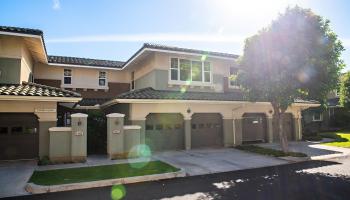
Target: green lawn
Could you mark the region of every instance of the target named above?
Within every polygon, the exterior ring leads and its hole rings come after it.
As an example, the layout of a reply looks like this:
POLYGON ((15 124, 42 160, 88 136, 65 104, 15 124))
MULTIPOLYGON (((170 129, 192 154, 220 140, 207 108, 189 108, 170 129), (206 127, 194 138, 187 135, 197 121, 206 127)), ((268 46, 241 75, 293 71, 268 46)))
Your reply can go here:
POLYGON ((271 149, 270 148, 266 148, 254 145, 241 145, 236 147, 237 149, 247 151, 254 153, 271 156, 278 157, 292 156, 295 157, 307 157, 307 155, 303 153, 296 152, 292 152, 284 153, 283 151, 271 149))
POLYGON ((45 171, 35 171, 29 181, 38 185, 52 185, 73 183, 82 182, 95 181, 100 180, 121 178, 146 175, 166 173, 179 171, 180 170, 166 163, 159 161, 151 161, 147 163, 143 162, 128 164, 120 164, 110 165, 91 167, 86 167, 66 169, 51 170, 45 171))
POLYGON ((323 143, 327 145, 341 147, 350 148, 350 131, 337 131, 339 132, 334 132, 320 133, 319 135, 325 138, 331 138, 336 140, 332 142, 323 143))

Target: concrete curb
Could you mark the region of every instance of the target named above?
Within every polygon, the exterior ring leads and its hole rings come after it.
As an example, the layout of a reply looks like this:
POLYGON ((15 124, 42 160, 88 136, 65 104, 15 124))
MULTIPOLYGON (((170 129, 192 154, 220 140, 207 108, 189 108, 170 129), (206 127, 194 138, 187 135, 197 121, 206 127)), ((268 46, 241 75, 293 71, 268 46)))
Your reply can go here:
POLYGON ((185 177, 186 175, 185 171, 182 169, 179 170, 181 171, 165 173, 161 174, 157 174, 141 176, 123 178, 115 179, 110 179, 106 180, 96 181, 77 183, 66 184, 47 186, 37 185, 33 183, 28 183, 25 188, 27 192, 34 194, 38 194, 45 193, 65 191, 83 189, 99 187, 110 186, 117 184, 125 184, 141 182, 161 180, 164 179, 169 179, 179 177, 185 177))
POLYGON ((313 156, 312 155, 311 160, 324 160, 337 158, 341 158, 350 156, 350 154, 346 153, 334 153, 336 154, 332 154, 317 156, 313 156))
POLYGON ((286 156, 284 157, 279 157, 280 159, 295 163, 300 162, 308 161, 312 159, 309 157, 298 157, 286 156))

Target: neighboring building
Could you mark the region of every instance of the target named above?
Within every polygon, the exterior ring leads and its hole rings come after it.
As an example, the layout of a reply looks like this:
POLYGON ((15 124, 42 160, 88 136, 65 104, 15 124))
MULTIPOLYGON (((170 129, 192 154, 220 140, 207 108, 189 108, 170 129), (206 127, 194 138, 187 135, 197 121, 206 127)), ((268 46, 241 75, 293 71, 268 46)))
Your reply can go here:
MULTIPOLYGON (((141 125, 141 142, 150 146, 153 151, 210 147, 228 147, 251 141, 270 142, 278 140, 278 134, 272 129, 272 108, 269 102, 247 102, 235 81, 230 81, 229 77, 239 71, 236 62, 238 55, 150 44, 145 44, 129 59, 125 62, 58 56, 50 56, 46 53, 42 31, 38 30, 8 27, 0 27, 0 116, 8 122, 0 124, 0 142, 1 148, 0 159, 30 158, 47 156, 48 136, 48 128, 58 125, 63 126, 70 126, 70 114, 77 112, 102 111, 106 114, 114 112, 126 114, 126 124, 141 125), (28 134, 24 134, 27 127, 31 128, 28 134), (24 139, 20 140, 16 137, 22 134, 24 139), (33 149, 38 149, 27 155, 33 149)), ((318 106, 316 102, 297 100, 288 109, 284 118, 285 130, 290 140, 300 140, 302 131, 301 122, 301 112, 310 107, 318 106)))

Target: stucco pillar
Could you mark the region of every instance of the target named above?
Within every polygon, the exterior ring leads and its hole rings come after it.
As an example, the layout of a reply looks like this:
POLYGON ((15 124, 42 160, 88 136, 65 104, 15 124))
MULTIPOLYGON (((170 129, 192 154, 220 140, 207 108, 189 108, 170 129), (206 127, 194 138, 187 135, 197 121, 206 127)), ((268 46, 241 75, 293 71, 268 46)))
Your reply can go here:
POLYGON ((302 126, 301 117, 294 118, 293 116, 294 126, 294 137, 296 141, 298 141, 302 139, 302 126))
POLYGON ((145 144, 145 130, 146 118, 143 119, 131 120, 131 124, 133 125, 137 125, 140 126, 140 142, 141 144, 145 144))
POLYGON ((274 138, 272 137, 274 137, 273 128, 273 116, 267 116, 267 137, 268 143, 273 143, 274 138))
POLYGON ((86 160, 87 152, 87 119, 88 115, 86 114, 80 113, 76 113, 71 115, 71 122, 72 120, 71 126, 72 130, 71 147, 71 153, 72 161, 75 162, 79 162, 84 161, 86 160))
POLYGON ((234 144, 234 138, 233 125, 234 121, 235 120, 231 119, 224 118, 223 121, 223 130, 224 146, 227 147, 232 147, 234 144))
POLYGON ((190 150, 191 148, 191 118, 187 117, 185 118, 184 119, 184 123, 185 139, 185 148, 186 150, 190 150))
POLYGON ((57 116, 56 109, 46 109, 43 111, 41 111, 37 109, 34 114, 38 116, 39 126, 39 132, 38 130, 39 138, 39 157, 42 158, 46 156, 49 156, 49 128, 54 127, 56 127, 57 123, 57 116))
POLYGON ((107 152, 109 156, 110 159, 124 157, 124 128, 123 130, 124 123, 124 119, 125 115, 124 114, 116 113, 113 113, 106 115, 107 119, 107 152))
POLYGON ((234 118, 233 121, 234 121, 233 126, 234 135, 233 139, 234 143, 234 146, 241 145, 242 143, 242 118, 240 117, 236 117, 238 118, 234 118))

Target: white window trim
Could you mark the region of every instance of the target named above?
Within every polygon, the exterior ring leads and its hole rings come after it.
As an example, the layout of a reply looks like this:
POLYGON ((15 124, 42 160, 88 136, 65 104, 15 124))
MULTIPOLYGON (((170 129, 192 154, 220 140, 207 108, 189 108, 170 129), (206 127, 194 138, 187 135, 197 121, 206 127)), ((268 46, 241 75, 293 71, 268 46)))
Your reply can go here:
POLYGON ((104 88, 108 86, 108 77, 107 73, 108 75, 107 71, 98 71, 98 86, 100 87, 104 87, 104 88), (100 79, 105 79, 105 85, 100 85, 100 79), (100 78, 100 72, 104 72, 105 74, 105 78, 100 78))
POLYGON ((323 121, 323 115, 324 114, 320 113, 320 119, 315 119, 315 113, 313 113, 313 117, 312 121, 316 122, 323 121))
POLYGON ((191 59, 183 57, 170 57, 169 62, 169 67, 170 65, 168 72, 168 84, 175 85, 183 85, 202 86, 213 86, 213 68, 211 62, 207 61, 210 65, 210 82, 204 82, 204 73, 205 75, 204 68, 204 62, 206 61, 191 59), (190 75, 191 81, 181 81, 180 78, 180 59, 182 59, 189 60, 191 64, 190 73, 190 75), (202 81, 192 81, 192 61, 197 61, 202 63, 202 81), (178 67, 177 71, 178 75, 178 80, 172 80, 171 77, 171 70, 176 68, 172 68, 171 63, 171 59, 174 58, 178 60, 178 67))
POLYGON ((231 73, 231 66, 229 69, 228 84, 229 88, 232 89, 240 89, 240 86, 238 85, 231 85, 231 79, 230 81, 231 73))
POLYGON ((65 86, 71 86, 73 83, 73 70, 72 69, 64 68, 63 70, 63 74, 62 85, 65 86), (70 77, 71 79, 71 83, 69 84, 65 83, 64 80, 65 77, 70 77), (64 70, 65 71, 66 70, 70 70, 71 71, 71 75, 69 76, 65 76, 64 70))

